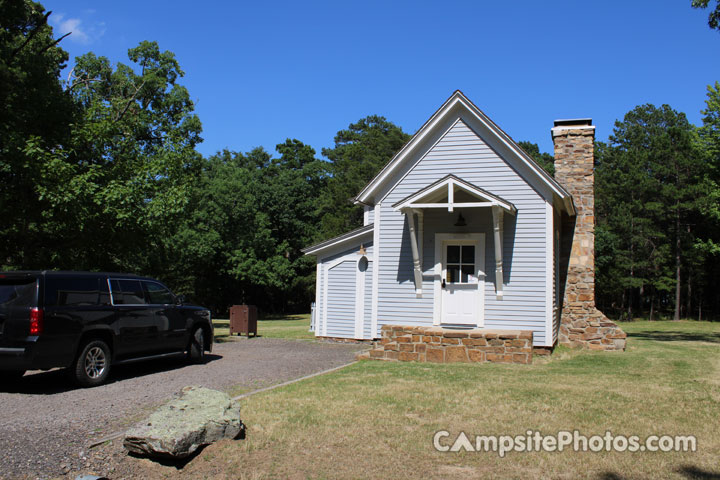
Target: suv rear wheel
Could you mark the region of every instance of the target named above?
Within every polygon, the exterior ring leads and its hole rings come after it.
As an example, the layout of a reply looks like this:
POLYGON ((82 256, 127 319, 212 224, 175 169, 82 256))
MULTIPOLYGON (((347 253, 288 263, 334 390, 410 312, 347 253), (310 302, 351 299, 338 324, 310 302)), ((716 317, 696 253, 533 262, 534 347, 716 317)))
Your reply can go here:
POLYGON ((197 363, 195 364, 203 363, 205 359, 205 332, 203 328, 198 326, 193 330, 188 348, 188 358, 191 363, 197 363))
POLYGON ((107 344, 101 340, 92 340, 85 344, 77 358, 73 369, 74 379, 81 387, 92 387, 102 384, 107 379, 110 369, 110 350, 107 344))

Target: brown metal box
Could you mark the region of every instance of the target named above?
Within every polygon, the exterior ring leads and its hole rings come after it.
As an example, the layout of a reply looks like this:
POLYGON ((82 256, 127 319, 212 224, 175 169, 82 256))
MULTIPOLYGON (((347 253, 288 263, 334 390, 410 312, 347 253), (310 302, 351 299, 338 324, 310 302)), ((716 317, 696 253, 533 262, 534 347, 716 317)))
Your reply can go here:
POLYGON ((230 308, 230 335, 235 333, 240 334, 245 334, 249 337, 251 333, 255 336, 257 336, 257 310, 255 305, 235 305, 230 308))

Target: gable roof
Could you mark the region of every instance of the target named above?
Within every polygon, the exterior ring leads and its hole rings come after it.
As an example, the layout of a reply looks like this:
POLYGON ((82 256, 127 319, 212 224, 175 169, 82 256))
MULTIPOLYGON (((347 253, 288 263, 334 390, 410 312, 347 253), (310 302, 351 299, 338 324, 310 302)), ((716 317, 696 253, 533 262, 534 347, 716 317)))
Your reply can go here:
POLYGON ((507 134, 465 96, 460 90, 456 90, 450 97, 425 123, 388 163, 364 188, 355 198, 356 203, 367 204, 373 194, 377 192, 379 189, 416 149, 428 135, 450 115, 453 109, 458 106, 486 127, 491 134, 495 136, 498 141, 506 145, 511 153, 523 164, 561 200, 570 216, 575 214, 572 197, 559 183, 546 172, 507 134))
MULTIPOLYGON (((517 211, 516 207, 510 202, 490 193, 479 187, 463 180, 452 174, 448 175, 399 201, 392 205, 393 208, 400 209, 414 206, 412 205, 425 197, 446 188, 456 186, 474 196, 481 198, 490 205, 495 205, 499 206, 513 214, 517 211)), ((455 206, 459 208, 463 206, 463 203, 456 203, 455 206)), ((442 205, 449 205, 448 202, 442 205)))

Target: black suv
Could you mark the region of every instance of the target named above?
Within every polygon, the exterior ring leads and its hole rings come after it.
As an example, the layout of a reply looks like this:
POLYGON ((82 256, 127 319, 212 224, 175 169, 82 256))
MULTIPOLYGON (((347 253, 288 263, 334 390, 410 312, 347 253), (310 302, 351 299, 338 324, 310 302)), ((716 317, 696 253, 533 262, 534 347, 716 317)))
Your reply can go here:
POLYGON ((111 365, 143 359, 186 352, 190 361, 203 362, 205 350, 212 351, 213 331, 210 311, 202 307, 185 304, 182 296, 177 297, 161 283, 153 279, 126 274, 81 272, 26 271, 22 272, 0 272, 0 377, 6 381, 20 378, 26 370, 66 367, 79 385, 87 387, 99 385, 107 379, 111 365))

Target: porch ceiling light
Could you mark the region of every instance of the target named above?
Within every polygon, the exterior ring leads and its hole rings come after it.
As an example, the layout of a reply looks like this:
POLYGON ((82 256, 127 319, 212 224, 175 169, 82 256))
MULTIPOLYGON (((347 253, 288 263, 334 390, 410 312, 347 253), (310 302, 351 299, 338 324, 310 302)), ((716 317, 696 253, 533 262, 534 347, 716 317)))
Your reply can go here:
POLYGON ((459 227, 463 227, 467 225, 466 221, 462 215, 460 212, 457 220, 454 225, 454 226, 459 227))

